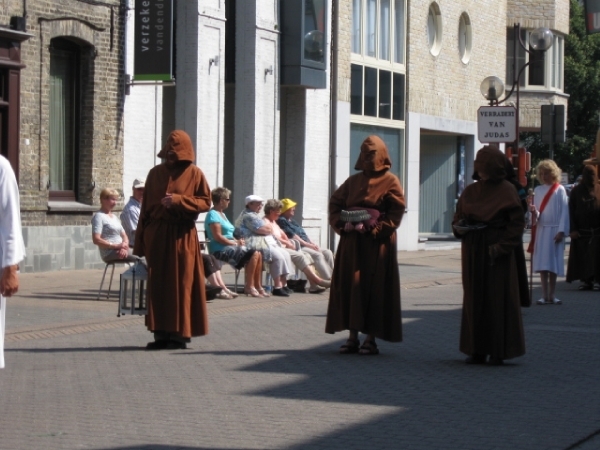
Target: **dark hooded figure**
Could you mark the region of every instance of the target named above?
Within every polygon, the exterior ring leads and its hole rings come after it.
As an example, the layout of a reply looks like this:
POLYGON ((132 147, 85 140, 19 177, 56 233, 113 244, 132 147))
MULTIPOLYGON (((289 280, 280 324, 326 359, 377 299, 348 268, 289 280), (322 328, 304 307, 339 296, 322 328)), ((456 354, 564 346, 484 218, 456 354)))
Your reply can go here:
POLYGON ((484 364, 490 356, 489 364, 501 365, 504 360, 520 356, 525 353, 524 335, 521 315, 517 260, 515 250, 522 245, 522 235, 525 223, 521 202, 514 186, 506 180, 505 156, 497 147, 487 146, 477 152, 474 168, 481 180, 466 187, 459 199, 453 221, 454 235, 462 240, 462 276, 464 293, 460 339, 460 351, 468 355, 467 363, 484 364))
POLYGON ((326 333, 333 333, 345 330, 350 330, 348 341, 339 349, 341 353, 379 354, 375 338, 398 343, 402 340, 400 298, 400 283, 397 259, 396 230, 399 226, 405 209, 404 192, 397 177, 389 171, 391 162, 385 143, 378 136, 370 136, 361 144, 361 151, 354 169, 362 171, 351 176, 333 193, 329 203, 329 224, 341 236, 336 254, 326 322, 326 333), (376 209, 380 214, 373 227, 356 230, 353 224, 341 220, 342 212, 353 208, 376 209), (363 345, 359 347, 358 332, 367 334, 363 345))
POLYGON ((579 279, 582 283, 579 287, 580 290, 592 290, 594 282, 600 283, 600 187, 594 166, 586 165, 583 170, 581 182, 573 188, 569 197, 570 234, 571 242, 567 270, 566 281, 571 282, 579 279))
MULTIPOLYGON (((516 259, 519 284, 519 293, 522 307, 531 307, 531 298, 529 290, 529 284, 527 272, 527 267, 524 247, 522 243, 515 248, 515 255, 516 259)), ((514 186, 520 199, 524 216, 526 213, 528 208, 527 199, 527 193, 524 187, 518 182, 516 173, 512 164, 507 157, 505 159, 505 168, 506 174, 505 179, 514 186)), ((480 178, 476 170, 471 178, 479 182, 480 178)))
POLYGON ((166 161, 151 169, 147 176, 133 254, 146 257, 149 274, 147 293, 148 299, 148 313, 145 324, 154 334, 154 342, 149 342, 146 349, 183 349, 193 336, 207 335, 208 327, 203 266, 195 223, 199 213, 208 211, 211 205, 210 190, 203 173, 194 163, 195 155, 190 137, 184 131, 176 130, 171 132, 164 147, 158 155, 166 161))

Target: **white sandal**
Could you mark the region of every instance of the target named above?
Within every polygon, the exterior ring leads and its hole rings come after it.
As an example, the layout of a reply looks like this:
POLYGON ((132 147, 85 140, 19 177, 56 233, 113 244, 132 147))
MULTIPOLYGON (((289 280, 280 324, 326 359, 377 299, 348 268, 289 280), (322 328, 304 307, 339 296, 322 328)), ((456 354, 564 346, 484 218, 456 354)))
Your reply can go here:
POLYGON ((222 291, 217 294, 216 293, 216 298, 221 299, 233 299, 233 298, 230 294, 225 291, 222 291))
POLYGON ((226 293, 230 295, 232 299, 233 298, 237 298, 239 295, 235 292, 232 291, 228 289, 226 289, 226 293))

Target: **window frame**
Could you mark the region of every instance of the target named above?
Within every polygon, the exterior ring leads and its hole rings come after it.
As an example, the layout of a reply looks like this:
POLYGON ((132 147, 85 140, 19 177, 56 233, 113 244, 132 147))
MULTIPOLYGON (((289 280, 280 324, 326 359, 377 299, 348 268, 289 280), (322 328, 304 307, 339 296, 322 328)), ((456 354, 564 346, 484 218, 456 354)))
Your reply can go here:
MULTIPOLYGON (((539 91, 564 92, 564 36, 554 33, 554 38, 553 45, 548 50, 544 52, 543 61, 543 84, 530 84, 530 78, 532 66, 528 65, 524 70, 519 84, 521 91, 539 91)), ((514 28, 510 27, 507 30, 507 36, 506 71, 505 75, 507 88, 512 87, 512 59, 513 39, 510 38, 514 28)), ((517 75, 525 63, 529 63, 531 54, 525 51, 517 41, 517 75)), ((529 29, 521 29, 523 43, 531 52, 530 43, 530 35, 535 30, 529 29)))
POLYGON ((353 62, 357 60, 365 61, 369 61, 368 65, 385 65, 390 64, 394 66, 405 66, 406 28, 406 0, 353 0, 352 7, 351 58, 353 62), (380 42, 381 38, 380 28, 381 20, 381 2, 389 2, 389 11, 387 17, 387 33, 389 43, 387 47, 387 51, 388 57, 384 59, 380 57, 382 51, 380 42), (372 52, 373 56, 369 55, 367 40, 368 25, 367 21, 368 11, 368 5, 376 5, 372 15, 374 31, 374 39, 372 52), (398 3, 402 5, 404 13, 402 15, 403 22, 401 27, 397 27, 397 9, 398 3), (395 61, 398 46, 403 47, 402 55, 403 61, 399 62, 395 61), (397 33, 399 28, 402 35, 398 40, 397 33), (360 12, 355 10, 355 6, 360 6, 360 12), (354 21, 358 18, 358 24, 354 21))
MULTIPOLYGON (((360 66, 362 71, 361 100, 360 113, 351 112, 351 122, 373 125, 386 123, 389 128, 404 128, 406 113, 406 68, 405 64, 406 50, 406 0, 389 0, 388 26, 389 31, 388 38, 390 42, 387 50, 388 58, 384 59, 379 58, 380 52, 379 41, 381 37, 378 33, 381 16, 380 12, 381 0, 353 0, 352 25, 353 34, 351 38, 351 85, 352 85, 352 72, 360 66), (391 86, 390 99, 390 108, 393 104, 396 93, 393 86, 396 75, 403 76, 402 97, 403 103, 401 115, 402 119, 393 119, 398 116, 391 107, 389 117, 391 118, 381 117, 380 112, 381 107, 379 99, 381 89, 380 84, 380 71, 390 71, 391 86), (365 72, 369 69, 376 69, 376 98, 375 115, 365 115, 366 98, 365 93, 365 72), (368 4, 376 4, 374 15, 376 26, 376 45, 374 49, 375 56, 369 56, 366 47, 365 35, 367 31, 366 14, 368 4), (400 42, 404 45, 401 54, 403 58, 402 62, 395 62, 398 51, 397 47, 400 42), (398 5, 403 9, 401 16, 403 22, 399 27, 397 22, 398 16, 398 5), (396 27, 400 29, 402 36, 398 39, 396 27), (357 42, 360 46, 360 52, 355 52, 357 42), (357 13, 354 8, 358 5, 361 10, 357 13), (355 31, 362 33, 362 36, 355 36, 355 31)), ((351 86, 351 98, 353 97, 354 90, 357 86, 351 86)))
MULTIPOLYGON (((51 134, 54 128, 50 125, 51 115, 51 111, 49 111, 48 122, 48 189, 49 201, 77 201, 79 184, 80 135, 81 125, 81 102, 82 98, 81 94, 82 80, 81 64, 82 58, 82 47, 71 40, 63 37, 59 37, 51 40, 49 48, 50 55, 49 72, 50 77, 53 56, 53 52, 69 53, 75 62, 70 68, 73 82, 72 91, 73 96, 71 117, 73 121, 71 126, 72 130, 72 153, 73 163, 70 169, 73 173, 72 189, 54 189, 52 185, 52 180, 51 176, 52 170, 51 164, 52 140, 51 134)), ((49 108, 52 109, 52 100, 51 93, 49 93, 49 108)))

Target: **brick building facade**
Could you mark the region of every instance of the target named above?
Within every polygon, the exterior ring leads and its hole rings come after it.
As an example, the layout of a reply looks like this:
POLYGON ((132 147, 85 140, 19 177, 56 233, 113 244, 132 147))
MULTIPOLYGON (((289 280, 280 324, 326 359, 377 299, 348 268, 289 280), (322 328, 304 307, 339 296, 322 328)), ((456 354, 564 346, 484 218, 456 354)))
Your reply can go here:
POLYGON ((91 243, 90 220, 99 203, 98 194, 103 187, 121 188, 123 168, 123 109, 124 91, 123 76, 124 54, 123 38, 124 10, 121 0, 37 0, 33 1, 9 0, 0 5, 0 25, 20 29, 28 37, 20 45, 22 67, 20 73, 20 128, 18 142, 18 161, 13 165, 17 171, 20 189, 23 230, 28 255, 21 268, 25 272, 87 268, 100 265, 97 248, 91 243))

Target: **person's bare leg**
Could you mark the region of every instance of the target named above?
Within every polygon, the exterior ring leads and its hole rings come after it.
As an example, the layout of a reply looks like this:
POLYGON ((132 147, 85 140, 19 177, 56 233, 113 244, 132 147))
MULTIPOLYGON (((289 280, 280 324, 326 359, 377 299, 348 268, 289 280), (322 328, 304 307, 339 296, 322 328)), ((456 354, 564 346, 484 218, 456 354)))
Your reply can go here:
POLYGON ((257 263, 259 252, 255 252, 246 264, 244 276, 245 276, 245 290, 248 291, 255 287, 255 274, 257 263))
POLYGON ((219 287, 226 289, 226 287, 223 282, 221 278, 218 276, 219 272, 215 272, 206 278, 208 279, 208 280, 212 286, 219 287))
POLYGON ((546 302, 550 301, 550 299, 548 290, 548 276, 549 272, 547 271, 540 271, 540 276, 542 292, 542 297, 546 302))
POLYGON ((256 257, 256 262, 254 272, 254 287, 259 290, 263 290, 262 281, 262 268, 263 264, 262 255, 260 252, 256 252, 254 257, 252 258, 256 257))
POLYGON ((557 278, 557 274, 552 272, 548 272, 548 297, 547 301, 551 301, 552 303, 555 299, 555 291, 557 278))

